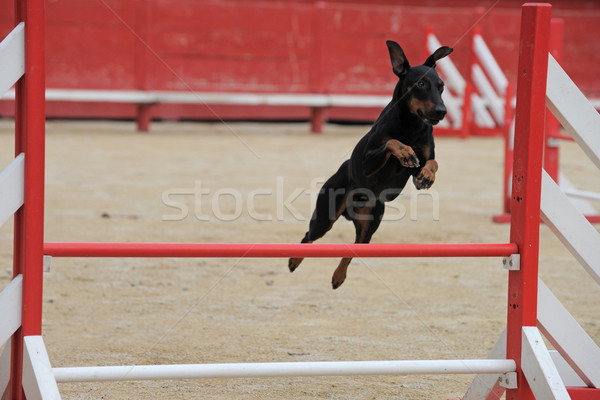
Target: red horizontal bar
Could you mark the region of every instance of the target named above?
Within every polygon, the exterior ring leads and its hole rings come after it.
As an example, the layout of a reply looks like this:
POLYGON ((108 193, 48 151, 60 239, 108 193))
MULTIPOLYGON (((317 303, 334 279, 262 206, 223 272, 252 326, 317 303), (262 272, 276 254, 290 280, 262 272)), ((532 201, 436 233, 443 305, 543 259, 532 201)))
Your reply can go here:
POLYGON ((593 388, 573 387, 567 387, 567 390, 572 400, 600 400, 600 389, 593 388))
POLYGON ((484 257, 507 256, 518 252, 517 244, 511 243, 475 244, 317 244, 274 244, 260 243, 256 244, 234 243, 44 243, 44 254, 55 257, 217 257, 221 258, 236 257, 268 258, 291 257, 484 257))

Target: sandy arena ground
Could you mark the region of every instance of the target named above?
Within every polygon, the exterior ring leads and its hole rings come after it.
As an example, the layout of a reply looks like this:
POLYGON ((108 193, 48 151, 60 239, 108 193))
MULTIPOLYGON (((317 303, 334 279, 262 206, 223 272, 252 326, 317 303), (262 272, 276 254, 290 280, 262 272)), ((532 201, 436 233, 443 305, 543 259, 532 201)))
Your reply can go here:
MULTIPOLYGON (((337 259, 308 259, 291 275, 284 259, 55 259, 45 277, 43 334, 53 366, 342 360, 485 358, 504 326, 507 276, 500 259, 354 259, 344 286, 334 291, 329 284, 337 259)), ((368 127, 327 125, 323 135, 310 135, 307 124, 211 123, 154 123, 150 135, 138 134, 130 122, 47 122, 46 241, 182 242, 299 242, 307 229, 313 198, 320 184, 344 161, 368 127)), ((411 188, 388 208, 387 217, 372 241, 379 243, 408 242, 507 242, 508 226, 491 223, 491 217, 501 210, 502 140, 498 138, 437 138, 437 156, 440 168, 434 188, 424 194, 411 188)), ((59 384, 64 399, 443 399, 461 397, 473 376, 387 376, 266 379, 182 380, 59 384)), ((540 276, 596 341, 600 344, 600 289, 544 225, 541 229, 540 276)), ((600 191, 600 178, 593 166, 571 142, 562 144, 562 170, 580 189, 600 191)), ((0 289, 11 280, 12 222, 0 229, 0 289)), ((4 167, 13 157, 13 122, 5 119, 0 122, 0 161, 4 167)), ((340 243, 353 242, 353 224, 341 220, 321 242, 340 243)))

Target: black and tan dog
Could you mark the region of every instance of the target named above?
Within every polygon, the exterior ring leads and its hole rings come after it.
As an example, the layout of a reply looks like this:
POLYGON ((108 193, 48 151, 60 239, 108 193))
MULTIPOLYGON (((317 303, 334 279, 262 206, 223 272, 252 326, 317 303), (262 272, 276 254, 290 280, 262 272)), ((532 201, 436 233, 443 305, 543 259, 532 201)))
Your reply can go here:
MULTIPOLYGON (((339 217, 343 216, 354 223, 356 231, 355 243, 368 243, 381 222, 386 202, 394 200, 402 191, 411 175, 417 189, 428 189, 433 184, 438 167, 434 153, 433 126, 445 117, 446 109, 441 97, 444 84, 435 70, 436 62, 454 51, 449 47, 441 47, 428 57, 422 66, 411 67, 402 49, 396 42, 387 41, 393 71, 399 78, 391 101, 384 109, 370 130, 357 144, 349 160, 345 161, 336 173, 326 181, 318 196, 315 209, 309 225, 309 230, 300 243, 310 243, 322 237, 339 217)), ((351 258, 343 258, 332 276, 332 285, 335 290, 344 282, 351 258)), ((304 258, 289 258, 289 268, 292 273, 304 258)))

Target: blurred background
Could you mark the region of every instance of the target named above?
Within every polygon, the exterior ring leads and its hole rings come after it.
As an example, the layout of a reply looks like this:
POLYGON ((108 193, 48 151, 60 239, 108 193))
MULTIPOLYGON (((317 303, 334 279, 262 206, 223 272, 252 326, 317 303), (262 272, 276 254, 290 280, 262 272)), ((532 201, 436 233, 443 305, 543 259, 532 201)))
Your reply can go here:
MULTIPOLYGON (((426 42, 428 28, 441 43, 456 48, 451 57, 461 75, 468 81, 474 61, 472 50, 474 26, 478 29, 509 83, 515 84, 521 0, 480 1, 466 0, 347 1, 279 0, 248 1, 162 0, 47 0, 47 89, 72 89, 156 91, 195 93, 198 101, 162 102, 146 109, 146 118, 173 120, 305 120, 311 118, 311 109, 302 101, 284 103, 260 101, 255 105, 229 98, 225 102, 202 97, 206 93, 350 94, 390 96, 396 80, 391 71, 385 40, 392 39, 399 42, 413 65, 422 63, 428 52, 426 42)), ((553 17, 564 20, 562 66, 590 99, 600 98, 600 82, 597 66, 600 62, 600 41, 594 39, 600 34, 600 2, 593 0, 554 0, 553 17)), ((127 98, 88 98, 77 102, 64 93, 48 99, 47 112, 49 118, 96 118, 131 119, 139 117, 139 105, 127 98)), ((372 106, 358 100, 344 106, 334 105, 323 108, 321 118, 331 121, 373 121, 380 111, 383 100, 372 106)), ((0 0, 0 38, 14 28, 12 0, 0 0)), ((14 108, 10 99, 0 101, 0 117, 12 116, 14 108)))

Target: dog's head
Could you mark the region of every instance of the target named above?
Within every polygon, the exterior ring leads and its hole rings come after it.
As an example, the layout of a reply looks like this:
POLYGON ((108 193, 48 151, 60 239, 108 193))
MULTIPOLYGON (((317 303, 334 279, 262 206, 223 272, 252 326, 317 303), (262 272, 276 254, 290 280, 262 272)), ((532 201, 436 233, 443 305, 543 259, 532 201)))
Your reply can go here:
POLYGON ((393 72, 400 78, 399 87, 400 85, 399 101, 405 102, 409 108, 410 112, 417 116, 425 123, 431 125, 435 125, 446 116, 446 108, 441 97, 444 87, 444 83, 435 70, 436 62, 440 59, 449 55, 454 50, 446 46, 441 47, 428 57, 422 65, 411 67, 401 47, 396 42, 388 40, 386 43, 389 51, 393 72))

